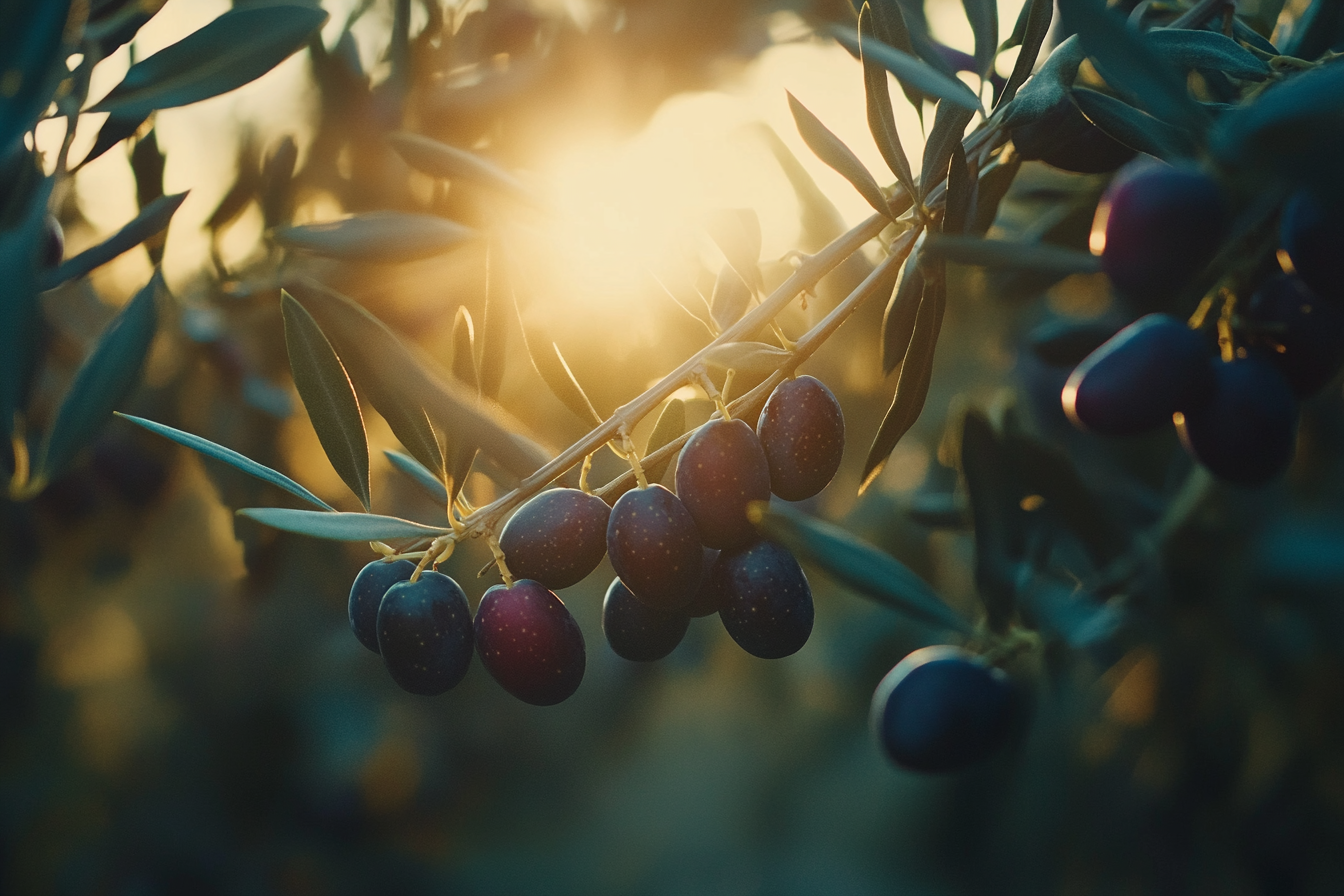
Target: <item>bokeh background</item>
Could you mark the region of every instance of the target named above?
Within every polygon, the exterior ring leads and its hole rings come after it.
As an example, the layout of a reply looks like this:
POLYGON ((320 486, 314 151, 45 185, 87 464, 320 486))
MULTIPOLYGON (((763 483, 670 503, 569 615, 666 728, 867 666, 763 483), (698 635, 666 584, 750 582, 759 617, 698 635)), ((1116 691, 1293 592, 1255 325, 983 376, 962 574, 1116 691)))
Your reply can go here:
MULTIPOLYGON (((1018 670, 1035 703, 1030 725, 1010 751, 963 775, 930 778, 891 767, 866 726, 870 696, 881 676, 913 648, 946 639, 808 570, 817 603, 817 628, 801 653, 775 662, 747 657, 712 618, 699 619, 670 659, 645 667, 615 657, 598 623, 609 564, 561 595, 585 631, 588 670, 578 694, 559 707, 531 708, 507 696, 477 664, 457 689, 433 700, 403 694, 348 629, 345 596, 369 550, 278 533, 232 516, 235 508, 284 503, 278 492, 115 421, 80 466, 32 503, 0 506, 0 891, 16 893, 756 893, 1333 892, 1344 878, 1344 542, 1341 393, 1337 384, 1305 409, 1303 453, 1286 483, 1253 493, 1218 492, 1169 554, 1144 633, 1106 651, 1047 651, 1018 670)), ((58 200, 70 254, 101 240, 157 195, 191 190, 160 248, 173 303, 129 411, 197 433, 285 471, 341 510, 359 507, 327 463, 288 376, 276 277, 300 269, 341 288, 447 367, 458 307, 482 319, 486 265, 481 246, 406 265, 359 265, 279 258, 267 228, 379 208, 432 210, 479 225, 494 211, 468 187, 441 190, 388 152, 383 135, 404 128, 485 153, 532 184, 554 213, 508 224, 524 324, 557 343, 601 413, 631 399, 709 338, 666 294, 710 290, 720 259, 701 226, 715 208, 754 208, 761 221, 766 281, 783 279, 790 250, 811 251, 869 214, 862 198, 808 152, 792 126, 785 90, 797 96, 875 172, 886 171, 867 131, 860 65, 818 31, 854 16, 845 0, 474 0, 409 3, 413 65, 398 69, 388 55, 397 3, 330 0, 321 43, 233 94, 157 115, 138 135, 79 170, 58 200), (266 163, 288 137, 297 149, 296 176, 282 191, 265 180, 266 163)), ((834 389, 845 409, 849 444, 838 481, 805 507, 900 557, 967 614, 976 610, 970 531, 908 512, 957 494, 955 420, 969 406, 1019 414, 1039 437, 1066 450, 1122 526, 1151 526, 1190 468, 1170 433, 1118 447, 1069 430, 1057 408, 1063 376, 1022 351, 1023 334, 1044 319, 1104 317, 1112 308, 1105 281, 1080 276, 1046 285, 954 269, 948 317, 926 412, 871 489, 856 497, 861 462, 892 393, 877 357, 881 300, 870 303, 804 368, 834 389)), ((140 249, 43 298, 54 345, 35 405, 51 409, 100 328, 151 274, 151 254, 140 249)), ((541 443, 560 449, 588 429, 544 388, 513 330, 501 402, 541 443)), ((129 66, 225 12, 227 0, 170 0, 133 41, 95 68, 90 97, 99 98, 129 66)), ((1027 232, 1066 194, 1094 204, 1105 181, 1027 163, 999 217, 1000 232, 1027 232)), ((365 408, 374 455, 374 510, 435 523, 443 512, 390 468, 378 450, 398 447, 385 424, 365 408)), ((854 258, 779 321, 795 337, 862 279, 876 255, 854 258)), ((969 52, 973 38, 959 2, 930 0, 923 9, 936 39, 969 52)), ((490 553, 471 542, 444 565, 475 601, 494 579, 476 577, 490 553)), ((901 138, 918 167, 920 116, 894 92, 901 138)), ((102 116, 82 116, 71 158, 93 146, 102 116)), ((478 505, 502 492, 479 471, 465 489, 478 505)), ((63 122, 38 127, 37 149, 60 147, 63 122)), ((692 421, 706 420, 713 406, 686 389, 692 421)), ((1001 36, 1010 31, 1021 3, 1000 0, 1001 36)), ((1056 237, 1085 244, 1090 214, 1056 237)), ((619 460, 598 456, 596 482, 620 473, 619 460)))

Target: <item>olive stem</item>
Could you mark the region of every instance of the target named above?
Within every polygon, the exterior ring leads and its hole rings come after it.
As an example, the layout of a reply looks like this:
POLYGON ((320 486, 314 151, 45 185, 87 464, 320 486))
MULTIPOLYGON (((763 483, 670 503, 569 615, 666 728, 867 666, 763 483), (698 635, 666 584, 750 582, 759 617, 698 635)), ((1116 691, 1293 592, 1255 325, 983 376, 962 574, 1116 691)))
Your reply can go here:
MULTIPOLYGON (((716 388, 705 370, 702 368, 696 371, 696 379, 708 398, 714 402, 722 419, 727 421, 732 418, 723 393, 716 388)), ((729 370, 729 378, 725 382, 725 391, 731 379, 732 370, 729 370)))
POLYGON ((632 471, 640 488, 647 488, 649 484, 637 451, 629 434, 628 429, 622 426, 620 433, 626 459, 629 461, 632 471))
POLYGON ((514 583, 514 579, 507 565, 504 552, 500 546, 498 539, 493 533, 488 536, 488 543, 494 557, 495 564, 499 571, 506 587, 512 587, 514 583))

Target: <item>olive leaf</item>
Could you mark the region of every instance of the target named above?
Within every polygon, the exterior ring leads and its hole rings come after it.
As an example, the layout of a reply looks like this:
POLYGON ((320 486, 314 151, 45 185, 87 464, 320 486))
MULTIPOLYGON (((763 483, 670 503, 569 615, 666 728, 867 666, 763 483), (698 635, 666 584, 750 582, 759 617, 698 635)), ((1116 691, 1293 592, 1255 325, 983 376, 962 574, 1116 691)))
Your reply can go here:
POLYGON ((752 292, 761 289, 762 281, 759 264, 762 242, 760 222, 756 210, 748 208, 715 210, 707 216, 705 226, 712 239, 723 254, 728 263, 752 292))
POLYGON ((1146 33, 1145 38, 1155 50, 1177 67, 1217 72, 1239 79, 1261 81, 1271 76, 1270 66, 1232 39, 1216 32, 1199 30, 1171 29, 1156 29, 1146 33))
POLYGON ((790 352, 775 346, 758 342, 730 342, 712 346, 703 353, 703 359, 707 364, 724 369, 732 369, 748 375, 756 375, 772 373, 780 368, 791 356, 790 352))
POLYGON ((358 401, 345 369, 311 315, 290 295, 282 290, 282 313, 287 351, 294 382, 324 451, 338 474, 367 510, 371 507, 369 452, 366 432, 358 401))
POLYGON ((449 494, 441 478, 409 455, 391 450, 385 450, 384 454, 395 469, 407 476, 430 498, 439 506, 446 509, 449 504, 449 494))
POLYGON ((98 158, 120 142, 134 135, 148 119, 148 115, 134 115, 128 116, 115 114, 108 116, 99 130, 93 146, 81 161, 72 171, 76 172, 98 158))
MULTIPOLYGON (((914 196, 916 192, 912 172, 897 129, 888 84, 888 75, 886 70, 871 60, 863 59, 868 124, 873 138, 889 168, 909 195, 914 196)), ((860 12, 859 27, 861 33, 872 34, 874 27, 871 7, 865 4, 860 12)))
POLYGON ((1076 33, 1083 47, 1108 85, 1129 97, 1156 117, 1176 126, 1202 127, 1208 120, 1208 115, 1188 93, 1185 80, 1148 41, 1146 36, 1128 25, 1125 20, 1107 9, 1104 0, 1067 0, 1059 6, 1064 27, 1076 33))
POLYGON ((974 56, 977 74, 983 78, 987 78, 992 70, 998 47, 998 12, 995 0, 962 0, 963 7, 974 36, 974 56))
POLYGON ((107 263, 164 230, 188 194, 184 192, 158 198, 148 205, 131 221, 106 240, 64 261, 54 270, 43 276, 40 289, 45 290, 51 289, 67 281, 78 278, 107 263))
POLYGON ((748 509, 749 516, 765 537, 783 545, 805 562, 816 565, 838 582, 857 592, 922 622, 964 633, 970 632, 970 625, 938 596, 932 587, 897 559, 858 539, 843 529, 782 504, 771 505, 764 502, 753 502, 748 509))
POLYGON ((930 233, 925 240, 924 251, 926 256, 935 257, 962 264, 1065 275, 1100 272, 1100 258, 1089 253, 1049 244, 987 239, 977 237, 930 233))
POLYGON ((917 420, 925 404, 931 381, 933 363, 946 303, 946 278, 941 271, 925 272, 925 284, 916 315, 909 345, 901 362, 894 399, 880 425, 865 462, 859 492, 865 491, 882 471, 894 447, 917 420))
POLYGON ((276 529, 323 539, 356 542, 379 541, 409 538, 431 538, 445 534, 448 530, 433 527, 400 518, 364 513, 324 512, 270 507, 239 509, 236 514, 276 529))
POLYGON ((717 276, 710 302, 710 313, 720 333, 736 323, 746 311, 752 298, 752 291, 732 265, 724 265, 717 276))
POLYGON ((480 393, 488 399, 497 399, 501 388, 507 360, 507 324, 514 301, 503 254, 493 240, 487 247, 485 300, 477 364, 480 393))
POLYGON ((465 180, 531 205, 537 205, 536 193, 506 170, 479 156, 421 135, 406 133, 393 133, 387 138, 394 150, 413 168, 432 177, 450 180, 465 180))
POLYGON ((845 29, 833 28, 832 35, 850 52, 872 60, 893 74, 901 83, 930 96, 939 98, 974 113, 982 110, 979 99, 969 87, 958 79, 943 73, 913 55, 903 52, 875 39, 864 36, 857 37, 845 29))
POLYGON ((225 463, 246 474, 273 485, 326 511, 333 511, 331 507, 298 483, 281 473, 248 458, 242 454, 203 438, 154 421, 117 412, 116 416, 213 459, 225 463))
POLYGON ((1003 153, 990 165, 985 168, 980 174, 975 192, 975 202, 972 220, 969 225, 969 232, 978 235, 984 235, 994 223, 1002 200, 1007 194, 1022 164, 1021 156, 1015 153, 1006 161, 1003 153))
POLYGON ((978 180, 977 173, 973 171, 961 143, 957 142, 953 146, 953 153, 949 163, 944 215, 940 230, 946 234, 959 234, 964 233, 974 199, 975 186, 978 180))
MULTIPOLYGON (((475 364, 474 329, 471 315, 465 306, 459 306, 454 321, 452 336, 453 347, 452 368, 453 375, 468 388, 479 390, 478 378, 475 364)), ((456 448, 450 455, 446 452, 444 456, 452 458, 448 467, 451 478, 451 496, 455 498, 470 472, 476 453, 475 445, 465 444, 456 448)))
MULTIPOLYGON (((772 128, 759 122, 755 130, 765 142, 790 183, 801 209, 800 216, 801 233, 800 247, 805 251, 815 251, 825 245, 845 231, 844 220, 837 208, 819 187, 797 158, 772 128)), ((903 213, 913 202, 913 193, 903 197, 895 196, 890 204, 894 212, 903 213)))
POLYGON ((157 327, 157 293, 165 289, 161 272, 156 270, 150 281, 113 319, 78 370, 43 442, 36 468, 36 478, 49 482, 65 470, 78 452, 91 443, 110 416, 136 386, 157 327))
POLYGON ((1079 68, 1086 56, 1082 43, 1076 34, 1071 35, 1054 48, 1039 70, 1022 85, 1010 102, 1005 100, 1002 111, 1001 127, 1009 129, 1033 122, 1044 115, 1066 98, 1068 89, 1074 83, 1079 68))
POLYGON ((113 113, 122 118, 144 117, 154 110, 183 106, 226 93, 261 77, 303 47, 327 19, 327 13, 319 9, 292 5, 235 7, 188 36, 130 67, 122 81, 88 111, 113 113))
POLYGON ((1054 0, 1029 0, 1023 6, 1012 35, 1000 49, 1004 50, 1018 45, 1021 49, 1011 73, 995 105, 1002 107, 1013 100, 1018 91, 1031 75, 1039 56, 1040 51, 1052 23, 1054 0))
POLYGON ((925 283, 920 267, 920 251, 917 247, 904 264, 899 282, 891 295, 885 310, 882 326, 882 364, 884 375, 889 375, 902 363, 909 348, 919 307, 924 293, 925 283))
POLYGON ((39 341, 33 337, 41 331, 38 261, 46 231, 47 205, 55 179, 45 178, 38 182, 30 197, 28 206, 11 228, 0 232, 0 337, 0 433, 9 436, 15 421, 15 414, 24 408, 35 369, 40 358, 39 341))
MULTIPOLYGON (((644 453, 646 457, 681 436, 687 429, 685 403, 680 399, 674 399, 667 402, 657 420, 646 444, 644 453)), ((649 482, 654 483, 661 481, 672 459, 671 455, 653 466, 646 467, 646 475, 649 482)))
POLYGON ((457 440, 473 443, 508 471, 521 477, 528 475, 550 460, 550 454, 523 436, 523 427, 493 403, 479 401, 476 394, 434 372, 418 354, 412 352, 393 332, 354 301, 308 278, 293 280, 285 286, 314 317, 336 351, 357 390, 366 395, 410 453, 429 469, 441 469, 442 461, 436 430, 457 440))
POLYGON ((792 95, 787 93, 789 105, 800 134, 807 145, 822 161, 842 175, 878 213, 890 217, 895 217, 876 181, 851 150, 792 95))
POLYGON ((445 253, 474 238, 477 232, 461 224, 432 215, 384 211, 359 214, 341 220, 293 226, 275 232, 276 242, 285 247, 324 256, 356 261, 401 262, 424 259, 445 253))
POLYGON ((603 423, 603 418, 596 410, 569 367, 556 343, 548 339, 535 327, 523 323, 520 308, 518 317, 523 337, 524 347, 533 367, 556 398, 578 417, 595 425, 603 423))
MULTIPOLYGON (((919 57, 916 49, 899 0, 873 0, 863 5, 869 9, 871 16, 860 15, 860 31, 866 19, 871 19, 872 36, 877 40, 912 57, 919 57)), ((922 92, 902 81, 898 81, 904 95, 923 121, 923 104, 926 97, 922 92)))
POLYGON ((935 113, 935 118, 925 143, 919 183, 919 194, 921 198, 926 197, 932 189, 946 177, 950 160, 956 147, 961 145, 966 128, 974 114, 960 106, 940 100, 935 113))
POLYGON ((45 0, 45 2, 7 3, 0 7, 0 58, 3 62, 3 85, 0 89, 0 159, 7 157, 23 133, 31 129, 47 107, 61 77, 65 76, 64 55, 60 51, 72 9, 71 0, 45 0))
POLYGON ((1170 162, 1191 157, 1196 149, 1185 133, 1113 97, 1085 88, 1074 88, 1069 95, 1090 121, 1112 138, 1130 148, 1170 162))

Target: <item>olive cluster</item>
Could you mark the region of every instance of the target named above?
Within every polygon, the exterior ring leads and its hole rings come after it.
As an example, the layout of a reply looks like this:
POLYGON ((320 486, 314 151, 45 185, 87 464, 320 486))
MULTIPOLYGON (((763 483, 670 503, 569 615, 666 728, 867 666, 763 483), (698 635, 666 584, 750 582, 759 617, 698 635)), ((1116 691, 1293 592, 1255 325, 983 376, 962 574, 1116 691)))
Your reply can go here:
POLYGON ((806 644, 815 618, 810 588, 798 563, 787 549, 760 538, 748 516, 748 506, 773 495, 796 501, 819 493, 838 471, 844 444, 844 424, 839 404, 826 386, 811 376, 783 381, 768 398, 755 430, 738 419, 714 419, 697 429, 682 447, 675 471, 675 493, 657 483, 626 491, 611 507, 594 494, 574 488, 551 488, 521 505, 501 531, 498 544, 513 580, 487 590, 472 620, 465 593, 451 578, 401 559, 372 561, 357 577, 350 593, 349 620, 360 643, 381 654, 392 678, 407 691, 428 696, 442 693, 462 681, 474 650, 489 674, 514 697, 537 706, 559 703, 577 691, 587 658, 581 629, 555 592, 580 582, 608 555, 618 576, 605 593, 602 629, 615 654, 632 661, 652 661, 665 657, 681 642, 692 618, 718 613, 729 635, 750 654, 767 659, 788 656, 806 644))
MULTIPOLYGON (((1208 299, 1188 322, 1155 310, 1124 328, 1082 361, 1066 383, 1062 396, 1064 411, 1077 426, 1110 436, 1126 436, 1151 431, 1174 419, 1182 442, 1191 455, 1221 480, 1243 485, 1260 485, 1285 471, 1294 453, 1299 401, 1331 383, 1344 364, 1344 218, 1323 199, 1305 188, 1291 195, 1278 212, 1277 240, 1271 230, 1267 253, 1248 247, 1244 257, 1220 258, 1217 267, 1232 269, 1219 291, 1220 311, 1208 299), (1265 270, 1262 255, 1278 261, 1277 270, 1265 270)), ((1140 160, 1119 171, 1102 202, 1105 242, 1100 262, 1119 293, 1141 309, 1157 309, 1180 299, 1221 251, 1226 256, 1248 240, 1234 233, 1236 220, 1220 182, 1203 171, 1140 160)))

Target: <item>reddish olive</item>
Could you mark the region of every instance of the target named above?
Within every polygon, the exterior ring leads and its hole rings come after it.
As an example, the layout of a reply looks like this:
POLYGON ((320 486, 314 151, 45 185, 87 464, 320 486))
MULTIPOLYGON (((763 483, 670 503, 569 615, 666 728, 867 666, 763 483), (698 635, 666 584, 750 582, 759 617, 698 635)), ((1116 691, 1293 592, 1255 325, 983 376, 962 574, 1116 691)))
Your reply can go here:
POLYGON ((511 517, 498 538, 512 574, 519 578, 531 579, 556 590, 574 585, 594 570, 606 554, 606 534, 611 508, 600 498, 576 489, 556 488, 541 493, 522 505, 511 517))
POLYGON ((559 704, 576 691, 583 677, 586 661, 584 640, 579 626, 558 596, 537 581, 515 580, 512 586, 498 585, 488 590, 481 600, 474 623, 477 651, 486 670, 507 692, 527 703, 540 706, 559 704))
POLYGON ((675 482, 677 495, 690 513, 704 545, 719 549, 742 546, 758 536, 745 511, 750 502, 770 500, 770 472, 765 453, 755 432, 743 420, 710 420, 698 429, 681 449, 676 465, 675 482))
POLYGON ((811 376, 805 375, 779 383, 766 401, 757 424, 757 432, 768 463, 771 491, 784 500, 799 501, 816 495, 833 479, 840 466, 844 447, 845 428, 842 410, 834 395, 822 382, 811 376))
POLYGON ((703 550, 693 517, 676 495, 660 484, 631 490, 620 497, 612 509, 607 530, 607 547, 612 566, 625 585, 650 607, 665 610, 675 610, 686 606, 694 596, 702 575, 703 550))

